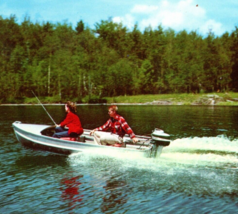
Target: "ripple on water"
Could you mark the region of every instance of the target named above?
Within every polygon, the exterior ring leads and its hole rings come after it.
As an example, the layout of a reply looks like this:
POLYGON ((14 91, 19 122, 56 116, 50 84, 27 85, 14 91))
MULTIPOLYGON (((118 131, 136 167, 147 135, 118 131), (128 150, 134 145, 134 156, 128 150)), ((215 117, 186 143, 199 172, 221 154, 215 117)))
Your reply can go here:
POLYGON ((165 148, 159 159, 151 159, 138 156, 117 155, 113 156, 107 156, 95 153, 83 153, 66 157, 43 152, 29 150, 19 147, 14 141, 11 147, 4 147, 8 152, 1 164, 1 174, 5 178, 1 182, 1 190, 0 211, 32 213, 36 212, 69 213, 120 213, 120 211, 127 213, 198 213, 225 213, 237 210, 238 185, 237 172, 237 153, 235 149, 238 143, 219 136, 211 138, 186 138, 173 141, 169 147, 165 148))

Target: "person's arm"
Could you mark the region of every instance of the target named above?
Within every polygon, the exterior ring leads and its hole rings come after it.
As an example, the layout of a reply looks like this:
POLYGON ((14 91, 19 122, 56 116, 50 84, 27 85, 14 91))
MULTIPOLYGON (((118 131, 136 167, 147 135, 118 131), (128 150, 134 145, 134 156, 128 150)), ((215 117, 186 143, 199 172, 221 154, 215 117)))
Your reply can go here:
POLYGON ((126 121, 122 116, 120 119, 120 120, 122 128, 125 132, 126 133, 129 135, 133 142, 133 143, 137 143, 138 141, 138 140, 135 136, 134 132, 133 131, 126 121))
POLYGON ((71 114, 69 112, 66 117, 60 124, 61 127, 67 126, 67 124, 71 123, 73 120, 73 118, 71 114))
POLYGON ((105 124, 97 128, 93 129, 90 133, 91 136, 95 131, 104 131, 108 129, 110 124, 111 124, 111 120, 109 119, 105 124))

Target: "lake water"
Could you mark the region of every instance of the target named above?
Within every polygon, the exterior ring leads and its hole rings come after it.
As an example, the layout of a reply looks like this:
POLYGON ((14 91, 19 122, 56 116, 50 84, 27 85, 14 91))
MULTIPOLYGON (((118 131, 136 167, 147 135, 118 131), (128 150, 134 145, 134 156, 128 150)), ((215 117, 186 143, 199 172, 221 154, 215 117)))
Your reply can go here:
MULTIPOLYGON (((1 159, 0 166, 0 213, 148 213, 207 213, 233 213, 237 213, 238 207, 238 107, 172 106, 145 106, 119 106, 119 113, 124 116, 136 134, 150 134, 154 128, 161 128, 171 135, 172 140, 170 146, 164 148, 160 158, 152 159, 134 156, 127 157, 114 154, 108 156, 92 153, 84 153, 68 156, 64 156, 42 151, 36 151, 22 147, 15 137, 11 124, 15 121, 21 121, 27 123, 53 124, 41 106, 0 106, 1 113, 0 128, 1 126, 0 139, 1 150, 0 155, 1 159)), ((107 106, 103 105, 78 106, 78 114, 84 127, 91 129, 101 125, 108 119, 107 106)), ((58 124, 64 117, 64 106, 44 106, 58 124)))

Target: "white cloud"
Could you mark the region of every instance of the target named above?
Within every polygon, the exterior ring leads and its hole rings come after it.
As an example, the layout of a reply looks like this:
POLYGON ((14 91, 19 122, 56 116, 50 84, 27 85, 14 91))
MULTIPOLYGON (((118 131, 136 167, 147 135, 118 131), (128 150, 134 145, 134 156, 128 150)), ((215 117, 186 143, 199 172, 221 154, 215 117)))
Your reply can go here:
POLYGON ((111 20, 113 20, 113 22, 118 23, 123 23, 124 26, 126 22, 126 26, 131 29, 135 25, 135 21, 134 17, 129 14, 128 14, 123 17, 115 17, 111 20))
POLYGON ((200 33, 204 34, 208 33, 209 29, 212 28, 212 32, 216 34, 220 34, 224 32, 222 28, 222 24, 213 20, 207 19, 206 11, 203 7, 199 5, 197 6, 195 0, 180 0, 179 2, 173 3, 174 1, 163 0, 153 5, 147 5, 143 4, 139 5, 137 4, 131 9, 131 13, 123 17, 116 17, 115 20, 120 19, 124 25, 128 26, 129 28, 134 25, 133 21, 136 19, 141 30, 143 30, 147 27, 151 26, 152 28, 156 28, 160 25, 165 28, 171 28, 177 31, 186 29, 189 33, 189 31, 196 30, 200 33))
POLYGON ((158 10, 158 6, 154 6, 142 5, 136 5, 132 8, 131 12, 134 13, 150 13, 155 11, 158 10))
POLYGON ((219 35, 220 35, 225 32, 223 28, 222 29, 222 24, 217 22, 213 20, 208 20, 203 24, 204 25, 200 27, 200 32, 203 34, 205 34, 209 32, 210 31, 215 33, 219 35))

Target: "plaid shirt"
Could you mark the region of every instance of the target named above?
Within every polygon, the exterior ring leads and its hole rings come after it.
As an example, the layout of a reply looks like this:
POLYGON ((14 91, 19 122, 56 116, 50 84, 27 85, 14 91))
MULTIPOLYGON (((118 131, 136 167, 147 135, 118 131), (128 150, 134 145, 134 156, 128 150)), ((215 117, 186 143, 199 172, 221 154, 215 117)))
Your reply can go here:
POLYGON ((132 130, 129 126, 125 119, 121 116, 117 114, 115 117, 115 120, 114 118, 110 118, 105 124, 95 129, 98 131, 104 131, 110 128, 111 129, 111 133, 119 135, 121 137, 122 137, 126 134, 127 134, 131 137, 129 138, 134 138, 135 136, 135 135, 132 130))

